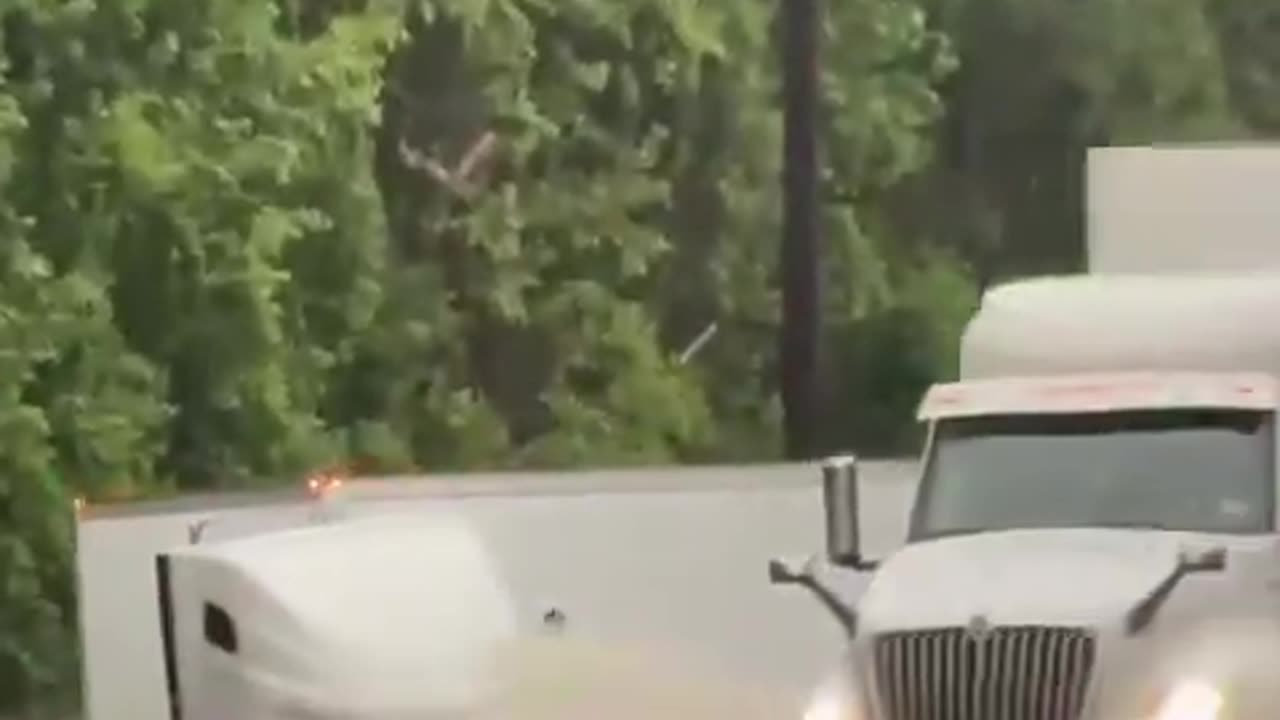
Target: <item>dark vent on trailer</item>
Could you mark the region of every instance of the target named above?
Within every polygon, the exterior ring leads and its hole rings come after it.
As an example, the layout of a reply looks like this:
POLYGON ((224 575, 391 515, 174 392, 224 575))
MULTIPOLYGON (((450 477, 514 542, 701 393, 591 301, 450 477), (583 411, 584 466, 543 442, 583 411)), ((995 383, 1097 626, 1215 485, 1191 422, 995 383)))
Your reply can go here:
POLYGON ((230 654, 238 653, 238 639, 234 622, 228 613, 220 607, 214 604, 206 602, 204 606, 203 621, 204 635, 206 640, 212 645, 230 654))

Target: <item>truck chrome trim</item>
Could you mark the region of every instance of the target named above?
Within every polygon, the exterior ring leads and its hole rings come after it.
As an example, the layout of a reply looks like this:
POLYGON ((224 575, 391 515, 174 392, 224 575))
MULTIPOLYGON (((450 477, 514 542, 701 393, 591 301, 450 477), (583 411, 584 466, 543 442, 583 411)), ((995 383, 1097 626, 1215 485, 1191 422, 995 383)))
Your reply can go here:
POLYGON ((873 640, 876 688, 886 720, 1080 720, 1097 655, 1095 635, 1086 628, 1042 626, 993 626, 976 636, 968 626, 886 633, 873 640))

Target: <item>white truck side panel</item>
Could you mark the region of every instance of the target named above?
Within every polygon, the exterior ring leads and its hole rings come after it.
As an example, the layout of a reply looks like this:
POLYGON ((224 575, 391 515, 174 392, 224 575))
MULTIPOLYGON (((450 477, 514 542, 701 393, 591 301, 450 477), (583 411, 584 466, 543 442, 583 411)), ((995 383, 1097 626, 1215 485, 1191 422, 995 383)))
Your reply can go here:
MULTIPOLYGON (((83 653, 85 717, 94 720, 168 720, 156 584, 155 555, 165 550, 187 544, 189 527, 210 517, 210 512, 187 511, 153 515, 86 517, 77 526, 77 565, 79 585, 80 633, 83 653)), ((293 527, 304 523, 310 509, 302 506, 247 507, 218 516, 217 533, 220 537, 245 536, 293 527)))
POLYGON ((179 549, 168 556, 182 716, 188 720, 274 720, 301 717, 379 720, 457 716, 478 705, 496 690, 497 653, 518 635, 513 599, 482 536, 458 513, 447 510, 395 519, 361 519, 179 549))
POLYGON ((1086 217, 1088 259, 1090 273, 1177 273, 1207 271, 1247 271, 1280 269, 1280 202, 1276 202, 1280 179, 1280 145, 1177 145, 1146 147, 1110 147, 1089 149, 1087 164, 1086 217))
MULTIPOLYGON (((419 512, 442 504, 460 511, 485 539, 512 593, 521 623, 537 623, 552 606, 566 614, 567 627, 594 639, 671 648, 745 683, 803 693, 843 648, 831 619, 800 591, 769 586, 764 568, 769 557, 805 557, 821 546, 823 528, 819 474, 812 465, 573 472, 554 482, 529 474, 405 479, 348 485, 349 497, 337 511, 353 517, 419 512)), ((189 524, 213 517, 205 532, 210 539, 242 537, 303 525, 315 512, 314 503, 277 501, 229 508, 179 506, 122 513, 87 513, 77 527, 87 720, 169 720, 154 567, 156 554, 186 543, 189 524)), ((883 554, 901 544, 917 475, 915 461, 874 461, 863 464, 864 532, 869 552, 883 554)), ((862 591, 862 579, 843 575, 831 579, 852 598, 862 591)))

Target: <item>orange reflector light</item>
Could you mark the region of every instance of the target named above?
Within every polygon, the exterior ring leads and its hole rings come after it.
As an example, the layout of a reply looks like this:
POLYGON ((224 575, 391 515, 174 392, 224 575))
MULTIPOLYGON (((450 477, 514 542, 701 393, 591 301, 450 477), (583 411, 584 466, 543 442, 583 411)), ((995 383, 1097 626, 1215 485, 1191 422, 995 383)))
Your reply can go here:
POLYGON ((310 477, 307 481, 307 490, 310 495, 314 497, 320 497, 332 492, 340 489, 344 483, 342 477, 336 474, 318 474, 310 477))

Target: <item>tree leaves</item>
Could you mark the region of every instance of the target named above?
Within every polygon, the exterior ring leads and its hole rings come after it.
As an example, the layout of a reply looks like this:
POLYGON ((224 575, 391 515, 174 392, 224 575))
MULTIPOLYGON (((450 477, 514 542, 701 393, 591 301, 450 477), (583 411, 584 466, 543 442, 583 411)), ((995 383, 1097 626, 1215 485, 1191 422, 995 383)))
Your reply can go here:
POLYGON ((257 2, 187 2, 179 9, 146 0, 100 0, 7 10, 6 64, 10 70, 0 94, 0 410, 0 554, 0 670, 10 682, 0 701, 5 706, 73 679, 74 598, 70 543, 72 498, 86 494, 91 502, 137 498, 171 486, 227 485, 292 473, 345 454, 321 415, 345 336, 361 333, 373 320, 369 286, 385 258, 378 200, 370 179, 370 134, 384 57, 400 28, 398 4, 377 3, 305 40, 280 34, 270 7, 257 2))

